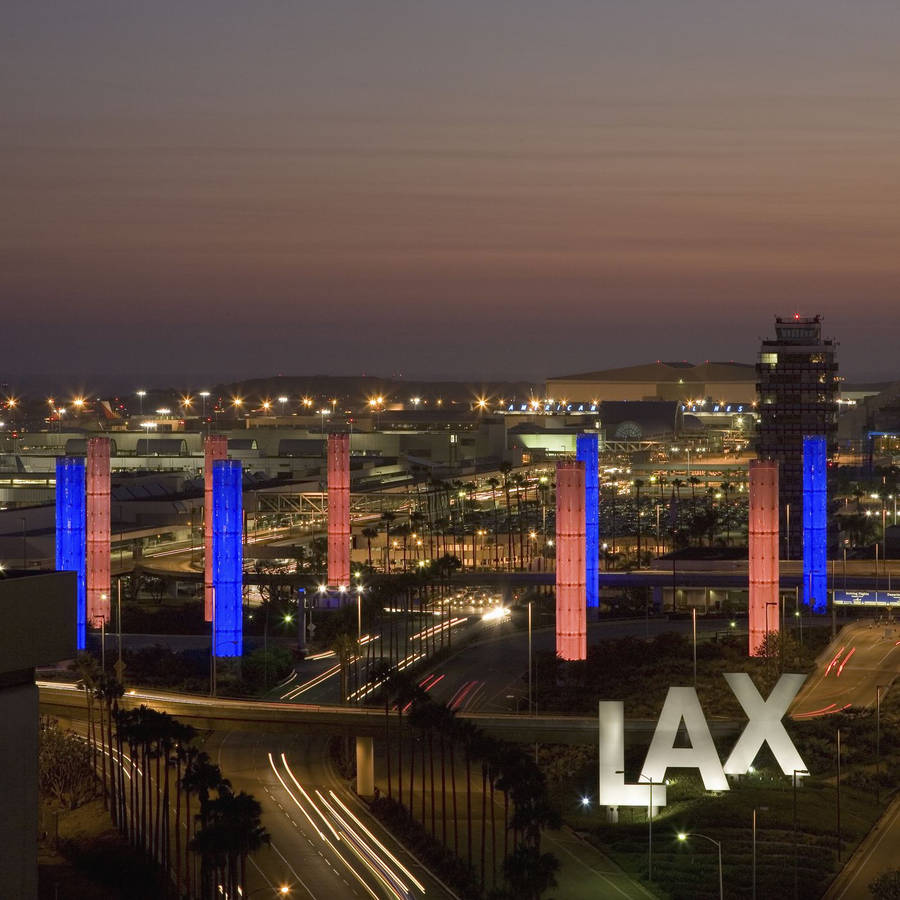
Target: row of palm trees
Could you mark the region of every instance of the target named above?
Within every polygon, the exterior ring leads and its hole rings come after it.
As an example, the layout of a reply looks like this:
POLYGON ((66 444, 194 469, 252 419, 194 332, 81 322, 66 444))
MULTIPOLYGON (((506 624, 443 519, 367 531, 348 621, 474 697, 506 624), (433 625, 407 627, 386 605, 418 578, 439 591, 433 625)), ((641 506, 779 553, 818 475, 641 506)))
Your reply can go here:
POLYGON ((387 796, 401 805, 446 848, 465 861, 473 872, 477 871, 481 889, 498 889, 498 873, 503 872, 507 888, 516 887, 516 896, 539 896, 535 881, 520 883, 521 872, 527 871, 546 879, 558 866, 552 856, 541 853, 541 835, 544 828, 559 826, 559 816, 549 803, 544 776, 529 753, 520 746, 491 738, 469 721, 457 718, 455 711, 433 701, 422 688, 402 672, 389 679, 384 695, 387 796), (473 797, 473 777, 481 780, 480 811, 476 812, 473 797), (460 806, 464 806, 465 825, 460 836, 460 806), (402 735, 404 714, 408 725, 406 738, 402 735), (391 728, 392 708, 396 714, 396 725, 391 728), (480 836, 477 848, 474 841, 476 827, 480 836), (465 773, 460 777, 460 762, 465 773), (498 804, 496 793, 503 797, 498 804))
POLYGON ((134 845, 156 861, 166 875, 170 896, 191 898, 236 897, 245 890, 246 860, 269 839, 260 819, 261 806, 252 795, 235 791, 206 753, 195 746, 196 730, 165 713, 144 705, 134 708, 122 708, 123 685, 113 676, 101 670, 94 656, 81 653, 75 662, 79 685, 85 692, 88 711, 88 745, 94 767, 100 778, 104 803, 120 832, 134 845), (192 798, 197 805, 192 815, 192 798))
MULTIPOLYGON (((479 532, 492 531, 493 565, 498 569, 503 562, 507 570, 526 565, 542 549, 530 535, 545 526, 551 493, 549 476, 530 472, 513 473, 511 463, 502 463, 499 468, 501 477, 489 477, 482 483, 439 480, 417 482, 414 499, 404 513, 386 511, 381 514, 385 552, 380 564, 388 571, 396 567, 405 570, 411 561, 414 566, 426 552, 429 559, 444 555, 457 555, 464 568, 477 567, 479 557, 484 558, 484 546, 478 547, 479 532), (501 560, 501 518, 498 495, 505 500, 505 551, 501 560), (491 504, 486 510, 478 497, 478 492, 490 488, 491 504), (466 543, 471 537, 471 550, 466 543)), ((367 542, 369 566, 373 566, 372 543, 382 532, 376 527, 368 526, 361 531, 367 542)))
MULTIPOLYGON (((386 511, 381 514, 380 528, 372 524, 363 529, 370 568, 377 564, 387 571, 405 570, 440 555, 455 554, 465 570, 489 563, 496 569, 528 568, 537 557, 552 556, 553 550, 547 539, 552 533, 554 516, 552 472, 543 469, 513 473, 510 463, 500 465, 500 477, 492 476, 480 483, 435 480, 417 485, 415 498, 405 512, 386 511), (384 548, 381 560, 374 559, 372 543, 383 535, 384 548), (489 488, 490 504, 485 504, 477 495, 489 488)), ((601 491, 602 516, 606 521, 605 534, 616 540, 618 528, 644 542, 637 511, 660 503, 672 511, 669 518, 678 518, 678 525, 666 530, 679 533, 682 541, 692 532, 707 536, 711 544, 721 530, 730 543, 730 518, 727 513, 736 485, 724 480, 716 490, 696 475, 683 479, 658 476, 651 482, 635 479, 631 498, 618 499, 618 489, 601 491), (689 513, 681 507, 682 489, 690 487, 689 513), (713 499, 722 494, 721 510, 713 499)))
MULTIPOLYGON (((427 567, 414 574, 408 573, 380 579, 366 592, 360 613, 359 623, 362 631, 378 638, 361 644, 356 635, 349 630, 347 618, 328 646, 336 653, 340 667, 340 682, 341 702, 364 700, 363 689, 371 686, 371 674, 376 671, 382 673, 379 682, 397 665, 409 656, 424 658, 434 655, 445 647, 452 648, 452 605, 445 602, 450 575, 460 564, 455 558, 447 556, 431 561, 427 567)), ((344 607, 356 616, 355 605, 344 607)))

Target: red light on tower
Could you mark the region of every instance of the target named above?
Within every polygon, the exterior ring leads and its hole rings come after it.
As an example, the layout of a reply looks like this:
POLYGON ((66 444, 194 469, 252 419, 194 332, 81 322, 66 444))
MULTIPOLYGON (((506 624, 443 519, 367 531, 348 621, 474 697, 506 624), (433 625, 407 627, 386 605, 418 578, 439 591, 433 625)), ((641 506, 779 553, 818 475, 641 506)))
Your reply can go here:
POLYGON ((778 632, 780 623, 779 582, 779 487, 778 462, 769 460, 763 461, 754 460, 749 463, 749 655, 754 656, 759 654, 767 632, 778 632))
POLYGON ((328 501, 328 583, 333 586, 348 586, 350 582, 350 506, 349 459, 350 439, 348 434, 329 434, 328 439, 327 473, 328 501))
POLYGON ((586 557, 585 469, 582 461, 569 461, 557 463, 556 548, 556 649, 559 656, 566 660, 586 660, 586 557))
POLYGON ((217 460, 223 460, 227 458, 227 437, 223 435, 209 435, 205 441, 204 480, 204 613, 205 621, 211 622, 213 617, 213 553, 212 549, 213 531, 213 462, 217 460))
POLYGON ((110 440, 105 437, 94 437, 87 440, 86 481, 86 598, 88 624, 99 627, 101 619, 108 622, 110 617, 110 440))

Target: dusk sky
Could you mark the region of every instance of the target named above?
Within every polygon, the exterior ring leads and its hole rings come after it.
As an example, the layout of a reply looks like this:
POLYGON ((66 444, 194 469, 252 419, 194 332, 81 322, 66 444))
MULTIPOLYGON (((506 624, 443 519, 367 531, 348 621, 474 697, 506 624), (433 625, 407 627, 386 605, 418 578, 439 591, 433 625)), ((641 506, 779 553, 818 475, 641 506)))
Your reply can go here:
POLYGON ((850 378, 898 377, 900 264, 900 7, 895 0, 608 0, 604 2, 383 2, 120 2, 20 2, 5 4, 0 41, 0 184, 0 291, 4 337, 0 382, 42 373, 121 373, 126 380, 168 371, 214 377, 310 373, 535 378, 663 359, 754 361, 760 337, 771 336, 774 314, 824 314, 827 334, 841 341, 840 368, 850 378))

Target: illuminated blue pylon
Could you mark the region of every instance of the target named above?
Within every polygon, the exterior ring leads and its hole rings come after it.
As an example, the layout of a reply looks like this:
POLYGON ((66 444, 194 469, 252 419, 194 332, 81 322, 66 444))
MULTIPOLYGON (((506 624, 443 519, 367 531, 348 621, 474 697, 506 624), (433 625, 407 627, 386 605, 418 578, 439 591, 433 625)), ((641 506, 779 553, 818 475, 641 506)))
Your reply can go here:
POLYGON ((85 459, 77 457, 57 457, 56 462, 56 520, 55 565, 56 571, 74 571, 76 575, 76 648, 83 651, 86 646, 86 479, 85 459))
POLYGON ((816 435, 803 438, 803 599, 812 613, 825 613, 827 609, 827 445, 825 436, 816 435))
POLYGON ((242 539, 243 512, 242 507, 242 466, 240 460, 214 460, 213 465, 213 522, 212 545, 214 601, 213 621, 215 656, 220 657, 242 656, 242 586, 243 564, 242 539))
POLYGON ((585 469, 585 482, 586 586, 586 604, 588 608, 597 608, 599 601, 599 473, 598 436, 595 432, 576 435, 576 459, 584 463, 585 469))

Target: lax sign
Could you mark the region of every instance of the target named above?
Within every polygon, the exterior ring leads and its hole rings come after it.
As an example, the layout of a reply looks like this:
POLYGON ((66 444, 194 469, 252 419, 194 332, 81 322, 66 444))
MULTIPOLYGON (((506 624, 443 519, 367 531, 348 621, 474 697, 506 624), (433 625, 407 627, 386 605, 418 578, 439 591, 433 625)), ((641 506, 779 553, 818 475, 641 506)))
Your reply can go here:
POLYGON ((643 766, 638 784, 624 784, 624 703, 620 701, 599 701, 599 804, 607 806, 651 806, 666 806, 665 776, 668 767, 698 768, 705 787, 708 791, 728 791, 729 787, 726 776, 747 774, 762 744, 767 743, 784 773, 806 772, 806 767, 783 725, 782 718, 806 679, 804 674, 783 674, 767 699, 763 699, 747 673, 731 673, 723 675, 749 720, 723 767, 718 755, 695 689, 691 687, 670 687, 643 766), (690 742, 690 748, 678 748, 673 745, 682 719, 690 742))

